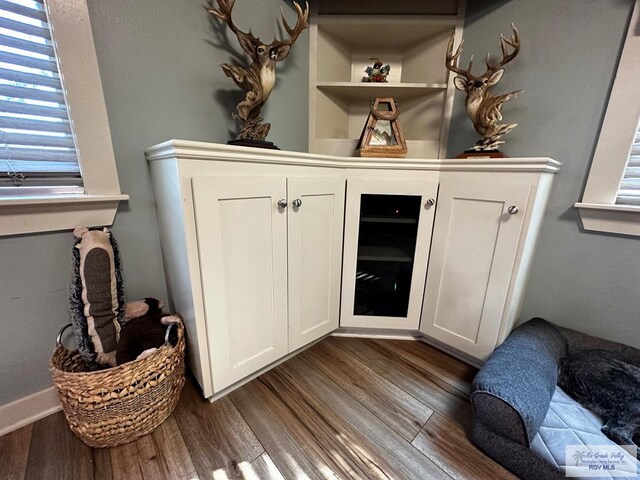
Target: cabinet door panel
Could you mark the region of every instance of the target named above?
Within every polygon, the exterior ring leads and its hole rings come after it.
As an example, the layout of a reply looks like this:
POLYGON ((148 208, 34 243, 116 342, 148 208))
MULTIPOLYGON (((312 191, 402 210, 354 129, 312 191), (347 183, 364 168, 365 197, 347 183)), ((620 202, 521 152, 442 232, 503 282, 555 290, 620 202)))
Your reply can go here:
POLYGON ((520 184, 483 184, 456 182, 441 182, 432 247, 424 299, 421 330, 431 337, 479 359, 484 359, 495 347, 513 270, 531 186, 520 184), (508 209, 512 204, 518 207, 517 214, 509 214, 508 209))
POLYGON ((435 206, 428 204, 428 200, 437 196, 438 185, 436 181, 421 179, 390 180, 386 179, 358 178, 348 180, 346 208, 341 315, 340 325, 344 327, 362 327, 392 329, 418 329, 430 245, 435 206))
POLYGON ((289 205, 288 209, 289 281, 289 351, 293 351, 337 328, 339 319, 340 279, 341 270, 345 180, 334 178, 290 178, 287 183, 289 205), (302 204, 298 208, 292 204, 296 200, 301 200, 302 204))
POLYGON ((286 197, 286 180, 282 178, 214 178, 202 177, 192 179, 198 243, 210 355, 212 365, 214 390, 219 391, 224 388, 285 355, 287 351, 287 289, 287 264, 286 211, 277 207, 278 200, 286 197))

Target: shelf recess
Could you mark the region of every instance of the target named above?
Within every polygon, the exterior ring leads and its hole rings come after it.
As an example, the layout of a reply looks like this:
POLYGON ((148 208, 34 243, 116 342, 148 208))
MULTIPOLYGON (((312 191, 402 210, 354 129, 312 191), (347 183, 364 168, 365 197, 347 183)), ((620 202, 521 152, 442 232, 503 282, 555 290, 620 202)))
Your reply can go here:
POLYGON ((427 96, 446 90, 447 86, 445 83, 378 83, 356 82, 317 82, 317 88, 325 93, 336 95, 340 97, 352 100, 359 99, 367 99, 371 97, 382 96, 389 96, 400 99, 406 99, 427 96))
POLYGON ((360 218, 360 222, 371 223, 384 223, 407 224, 416 224, 418 219, 406 217, 394 217, 372 216, 364 216, 360 218))
POLYGON ((361 245, 358 250, 358 255, 357 257, 358 261, 370 261, 393 262, 401 262, 412 263, 413 258, 397 247, 387 246, 365 245, 361 245))

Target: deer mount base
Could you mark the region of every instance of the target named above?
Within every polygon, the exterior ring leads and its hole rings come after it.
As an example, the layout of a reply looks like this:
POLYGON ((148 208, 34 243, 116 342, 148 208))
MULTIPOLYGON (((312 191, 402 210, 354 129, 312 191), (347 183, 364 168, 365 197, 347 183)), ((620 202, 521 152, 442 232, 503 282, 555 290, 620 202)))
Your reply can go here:
POLYGON ((502 152, 498 150, 488 150, 484 151, 472 150, 467 150, 455 157, 460 159, 465 158, 508 158, 508 156, 502 152))
POLYGON ((260 140, 246 139, 233 139, 235 140, 230 140, 226 143, 230 145, 253 147, 254 148, 264 148, 266 149, 281 150, 272 142, 260 140))

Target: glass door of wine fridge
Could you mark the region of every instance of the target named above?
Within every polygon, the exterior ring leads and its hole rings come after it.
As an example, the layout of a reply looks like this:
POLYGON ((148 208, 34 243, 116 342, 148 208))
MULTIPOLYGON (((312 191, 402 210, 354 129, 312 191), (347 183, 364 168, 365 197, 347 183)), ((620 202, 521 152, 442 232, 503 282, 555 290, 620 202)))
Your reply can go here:
POLYGON ((405 181, 370 179, 353 179, 348 181, 343 274, 343 292, 341 326, 351 326, 377 328, 418 328, 421 303, 426 273, 437 191, 437 181, 409 179, 405 181))

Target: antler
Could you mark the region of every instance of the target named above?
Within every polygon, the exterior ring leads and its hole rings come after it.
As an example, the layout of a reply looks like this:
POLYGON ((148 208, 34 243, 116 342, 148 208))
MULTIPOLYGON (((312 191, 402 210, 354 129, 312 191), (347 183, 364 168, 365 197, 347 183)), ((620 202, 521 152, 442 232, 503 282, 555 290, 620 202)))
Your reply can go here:
POLYGON ((520 49, 520 42, 519 33, 513 22, 511 25, 513 33, 512 37, 506 38, 501 34, 500 36, 502 55, 503 57, 501 61, 495 64, 491 62, 490 53, 487 54, 486 63, 487 69, 493 71, 497 71, 516 57, 520 49), (512 52, 508 54, 508 46, 513 48, 512 52))
MULTIPOLYGON (((247 33, 239 30, 233 21, 231 15, 235 0, 217 0, 218 7, 216 8, 208 8, 207 11, 227 24, 231 31, 236 35, 241 46, 245 52, 255 59, 255 47, 261 44, 260 40, 251 34, 251 30, 247 33)), ((209 6, 214 7, 214 0, 209 0, 209 6)))
POLYGON ((458 67, 458 60, 462 52, 464 42, 464 38, 461 42, 454 53, 453 49, 455 36, 455 32, 451 37, 448 44, 445 63, 446 68, 451 71, 460 75, 464 76, 468 80, 476 77, 472 75, 471 71, 473 64, 473 56, 470 58, 468 66, 466 70, 464 70, 458 67))
POLYGON ((303 11, 299 4, 294 1, 293 3, 296 9, 297 17, 296 25, 292 29, 288 24, 281 6, 281 15, 284 28, 289 35, 289 40, 278 40, 278 44, 292 46, 299 36, 308 26, 309 4, 305 1, 305 10, 303 11))

